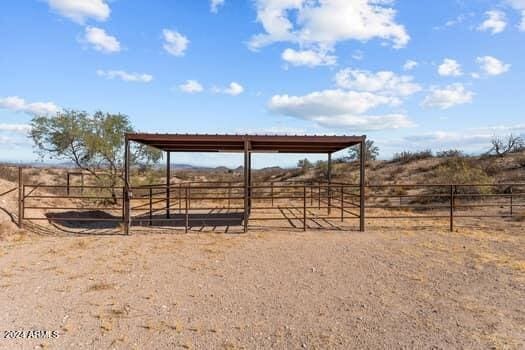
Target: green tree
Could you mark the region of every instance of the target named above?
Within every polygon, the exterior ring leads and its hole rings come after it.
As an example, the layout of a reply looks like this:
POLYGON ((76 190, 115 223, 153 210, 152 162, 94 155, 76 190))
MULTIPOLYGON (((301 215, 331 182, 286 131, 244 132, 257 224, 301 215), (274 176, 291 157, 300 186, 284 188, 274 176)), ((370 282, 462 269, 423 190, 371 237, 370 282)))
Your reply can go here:
MULTIPOLYGON (((371 160, 376 160, 379 155, 379 147, 375 145, 374 141, 369 139, 368 138, 365 142, 365 159, 366 161, 371 160)), ((349 161, 359 160, 360 158, 360 146, 355 146, 350 148, 348 152, 348 156, 344 158, 349 161)))
MULTIPOLYGON (((72 162, 79 168, 93 175, 98 184, 111 187, 111 195, 115 203, 117 197, 115 188, 123 178, 124 148, 124 133, 134 131, 129 120, 126 115, 97 112, 92 115, 82 111, 65 110, 53 116, 36 116, 32 119, 30 136, 34 142, 36 151, 42 159, 46 158, 63 160, 72 162)), ((146 163, 156 163, 161 157, 161 152, 145 146, 138 146, 131 149, 130 156, 131 161, 146 163)))

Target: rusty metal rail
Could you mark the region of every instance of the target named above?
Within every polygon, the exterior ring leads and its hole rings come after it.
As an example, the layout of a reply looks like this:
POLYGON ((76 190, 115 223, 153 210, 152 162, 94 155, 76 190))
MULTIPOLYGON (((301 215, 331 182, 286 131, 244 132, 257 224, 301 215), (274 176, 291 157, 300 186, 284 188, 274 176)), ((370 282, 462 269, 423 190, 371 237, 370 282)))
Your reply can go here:
MULTIPOLYGON (((425 219, 448 220, 450 230, 454 230, 456 221, 461 218, 513 218, 518 210, 525 207, 525 184, 513 183, 495 184, 366 184, 365 197, 361 198, 359 184, 319 181, 250 183, 246 195, 242 183, 233 181, 229 182, 192 182, 166 185, 162 184, 135 186, 130 188, 130 201, 131 223, 137 225, 163 225, 183 228, 186 232, 197 226, 248 226, 248 221, 260 223, 271 221, 300 222, 303 230, 320 227, 319 221, 335 220, 352 224, 366 213, 366 221, 392 219, 425 219)), ((79 186, 65 185, 24 184, 20 176, 19 185, 19 225, 25 220, 47 220, 59 223, 70 222, 112 222, 119 223, 124 221, 124 188, 86 185, 79 186), (80 193, 71 194, 73 189, 81 189, 80 193), (57 216, 56 211, 69 211, 57 216)), ((15 188, 0 195, 4 195, 13 192, 15 188)))

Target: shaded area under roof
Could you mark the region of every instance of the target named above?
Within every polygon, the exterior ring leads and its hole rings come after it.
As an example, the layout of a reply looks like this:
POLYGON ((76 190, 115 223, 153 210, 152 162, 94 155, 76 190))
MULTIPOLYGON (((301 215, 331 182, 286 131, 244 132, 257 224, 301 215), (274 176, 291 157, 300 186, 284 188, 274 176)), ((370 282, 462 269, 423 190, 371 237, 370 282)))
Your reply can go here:
POLYGON ((363 142, 365 136, 338 136, 284 135, 247 135, 179 134, 127 133, 126 136, 128 140, 151 146, 164 151, 171 152, 243 152, 245 148, 245 141, 249 142, 251 151, 256 152, 303 153, 332 153, 363 142))

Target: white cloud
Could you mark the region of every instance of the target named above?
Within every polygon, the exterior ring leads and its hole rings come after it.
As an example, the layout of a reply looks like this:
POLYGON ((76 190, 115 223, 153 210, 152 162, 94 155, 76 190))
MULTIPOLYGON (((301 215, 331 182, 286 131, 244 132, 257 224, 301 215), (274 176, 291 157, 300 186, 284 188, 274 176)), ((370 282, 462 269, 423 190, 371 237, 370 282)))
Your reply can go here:
POLYGON ((504 31, 507 25, 505 13, 501 11, 497 10, 492 10, 485 13, 488 18, 478 27, 478 30, 483 31, 491 31, 492 34, 500 33, 504 31))
POLYGON ((211 90, 216 93, 227 94, 232 96, 236 96, 242 94, 244 91, 244 87, 238 83, 236 82, 231 82, 228 87, 224 88, 221 88, 215 87, 211 90))
POLYGON ((381 106, 392 106, 398 104, 398 99, 392 97, 382 96, 368 92, 346 91, 337 89, 335 90, 326 90, 315 92, 302 96, 276 95, 272 97, 268 104, 268 109, 272 112, 306 120, 312 121, 322 126, 329 127, 339 127, 352 128, 360 130, 375 130, 408 127, 414 125, 404 114, 369 115, 365 115, 369 110, 381 106))
POLYGON ((100 51, 104 53, 112 53, 119 52, 121 49, 120 43, 117 38, 106 33, 104 29, 93 27, 88 26, 85 29, 84 41, 92 45, 95 50, 100 51))
POLYGON ((388 143, 390 148, 398 149, 405 149, 409 148, 416 149, 421 149, 430 148, 435 151, 447 150, 452 148, 475 153, 486 152, 490 146, 490 140, 496 135, 507 135, 510 133, 520 134, 518 133, 525 133, 525 124, 511 125, 489 126, 456 131, 444 131, 440 130, 416 135, 407 136, 400 140, 393 140, 388 143))
POLYGON ((30 103, 23 99, 17 96, 8 96, 10 97, 0 98, 0 108, 12 110, 12 111, 38 115, 39 114, 53 114, 57 113, 60 109, 57 105, 52 102, 36 102, 30 103))
POLYGON ((14 124, 0 123, 0 132, 6 132, 23 134, 24 135, 28 133, 31 129, 31 125, 27 124, 14 124))
POLYGON ((422 104, 423 106, 428 107, 436 107, 442 109, 447 109, 457 105, 469 103, 472 101, 474 94, 473 92, 467 90, 463 85, 459 83, 455 83, 447 86, 443 88, 432 88, 430 94, 426 96, 422 104))
POLYGON ((515 9, 521 12, 521 22, 519 26, 520 31, 525 31, 525 0, 507 0, 508 3, 515 9))
POLYGON ((104 21, 108 19, 110 15, 110 9, 105 0, 47 0, 50 8, 59 13, 59 14, 76 22, 82 24, 89 18, 91 18, 100 21, 104 21))
POLYGON ((445 58, 442 64, 438 66, 438 71, 439 75, 444 76, 460 76, 464 73, 462 73, 460 64, 455 60, 449 58, 445 58))
POLYGON ((364 59, 364 52, 360 50, 355 50, 352 55, 351 57, 355 60, 360 61, 364 59))
POLYGON ((166 51, 172 55, 177 56, 184 56, 190 42, 189 39, 180 33, 179 32, 167 29, 163 29, 163 34, 164 42, 163 47, 166 51))
POLYGON ((218 8, 224 5, 225 0, 210 0, 210 10, 212 13, 216 13, 218 12, 218 8))
POLYGON ((482 57, 477 57, 476 61, 479 63, 482 70, 485 74, 494 76, 502 74, 506 72, 510 69, 511 65, 510 64, 506 64, 494 57, 490 56, 484 56, 482 57))
POLYGON ((333 65, 337 62, 337 57, 332 55, 327 54, 327 52, 322 52, 311 50, 307 50, 297 51, 293 49, 287 48, 282 54, 282 59, 287 62, 295 66, 305 66, 312 67, 324 65, 333 65))
POLYGON ((413 77, 409 76, 400 76, 390 71, 380 71, 375 73, 363 70, 353 70, 349 68, 338 71, 335 77, 336 84, 340 87, 347 89, 353 89, 361 91, 376 92, 383 95, 404 96, 409 96, 421 90, 421 87, 417 84, 413 82, 413 77))
POLYGON ((184 92, 187 93, 199 93, 203 91, 204 89, 203 87, 198 81, 194 80, 188 80, 183 84, 179 85, 179 89, 184 92))
POLYGON ((403 70, 408 71, 412 70, 418 66, 418 62, 417 62, 413 60, 408 60, 404 63, 403 68, 403 70))
POLYGON ((137 82, 148 83, 153 80, 153 76, 148 74, 140 73, 129 73, 125 71, 121 70, 97 70, 97 75, 109 79, 115 79, 117 78, 127 82, 137 82))
POLYGON ((250 48, 257 49, 275 42, 291 42, 298 43, 302 46, 316 46, 326 48, 332 48, 338 41, 353 40, 365 41, 375 38, 391 41, 396 48, 404 47, 408 42, 410 38, 403 25, 396 23, 395 19, 396 11, 389 5, 393 2, 389 0, 343 0, 321 1, 299 0, 256 0, 257 12, 257 21, 261 23, 265 32, 252 37, 250 41, 250 48))

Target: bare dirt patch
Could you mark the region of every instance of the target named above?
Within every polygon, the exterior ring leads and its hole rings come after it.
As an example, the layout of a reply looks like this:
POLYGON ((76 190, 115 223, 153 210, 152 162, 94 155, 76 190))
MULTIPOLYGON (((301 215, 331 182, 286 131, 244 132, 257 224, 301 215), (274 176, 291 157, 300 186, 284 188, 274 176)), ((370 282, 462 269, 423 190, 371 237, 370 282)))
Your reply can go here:
POLYGON ((60 335, 57 339, 1 339, 0 348, 119 348, 126 349, 195 348, 199 349, 298 348, 476 348, 517 349, 525 347, 525 235, 518 229, 460 229, 452 234, 440 229, 377 229, 366 233, 317 231, 313 232, 257 231, 244 235, 203 233, 197 234, 136 234, 131 236, 61 237, 44 237, 32 236, 22 240, 0 242, 1 305, 0 322, 4 329, 38 329, 57 330, 60 335))

